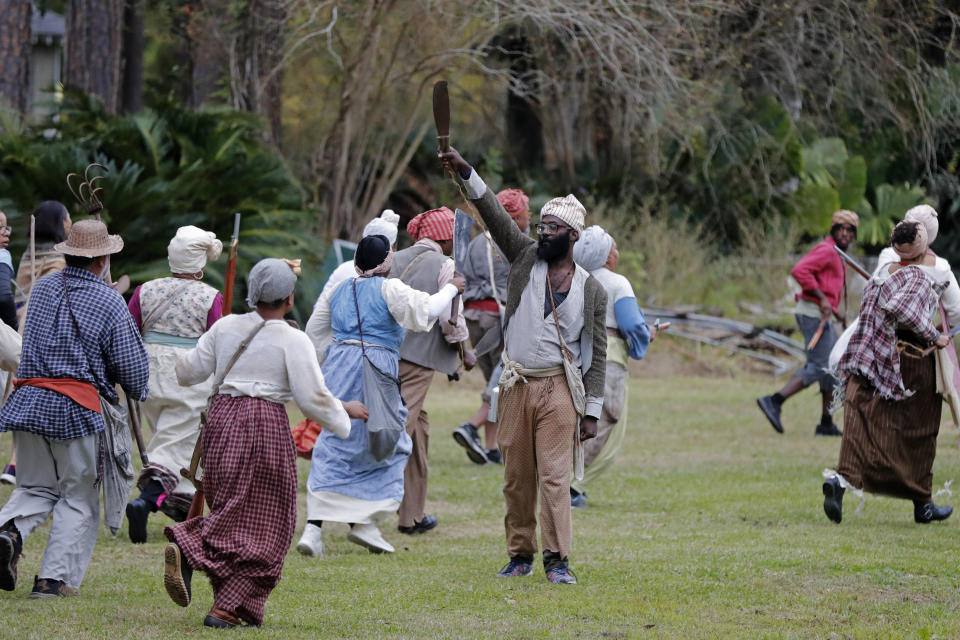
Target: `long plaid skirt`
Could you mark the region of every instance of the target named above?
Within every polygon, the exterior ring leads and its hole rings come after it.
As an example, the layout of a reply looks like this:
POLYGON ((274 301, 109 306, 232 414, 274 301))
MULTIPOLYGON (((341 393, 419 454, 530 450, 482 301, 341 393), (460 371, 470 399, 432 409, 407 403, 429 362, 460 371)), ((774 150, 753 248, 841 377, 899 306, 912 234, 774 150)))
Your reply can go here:
POLYGON ((919 357, 915 349, 908 349, 900 354, 900 364, 904 387, 916 393, 900 401, 883 399, 863 376, 852 375, 847 384, 844 411, 844 426, 837 472, 854 486, 868 491, 907 499, 929 501, 932 488, 932 471, 942 410, 941 395, 936 392, 934 355, 919 357))
POLYGON ((257 398, 217 395, 212 401, 207 424, 201 435, 203 458, 203 486, 210 513, 164 529, 165 536, 180 546, 191 568, 207 573, 212 586, 216 606, 252 624, 261 625, 267 596, 279 582, 285 557, 293 538, 296 521, 296 456, 287 414, 283 405, 257 398))

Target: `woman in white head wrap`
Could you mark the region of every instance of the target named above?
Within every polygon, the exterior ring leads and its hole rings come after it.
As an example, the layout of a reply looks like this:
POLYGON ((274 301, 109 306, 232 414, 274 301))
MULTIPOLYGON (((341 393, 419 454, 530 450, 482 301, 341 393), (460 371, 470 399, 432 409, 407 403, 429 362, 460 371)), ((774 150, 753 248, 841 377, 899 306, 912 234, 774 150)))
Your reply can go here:
MULTIPOLYGON (((329 307, 329 300, 337 286, 344 281, 357 275, 353 260, 347 260, 339 265, 331 274, 325 284, 318 299, 315 303, 313 312, 305 328, 306 332, 317 349, 317 353, 320 363, 324 362, 326 349, 332 340, 333 335, 329 328, 329 317, 324 315, 329 307)), ((398 232, 399 215, 390 209, 385 209, 380 216, 369 221, 364 227, 361 239, 374 235, 381 235, 387 238, 391 247, 395 249, 398 232)))
MULTIPOLYGON (((924 228, 928 246, 923 260, 920 266, 933 283, 946 283, 945 288, 936 288, 940 293, 939 307, 941 318, 940 326, 945 332, 960 323, 960 287, 949 262, 929 248, 937 237, 939 228, 938 212, 928 204, 922 204, 912 208, 906 212, 904 221, 920 223, 924 228), (946 323, 942 322, 945 315, 946 323)), ((952 343, 938 355, 938 365, 943 368, 944 395, 949 404, 954 427, 960 427, 960 363, 952 343)), ((893 247, 885 247, 880 255, 874 277, 883 272, 890 264, 901 260, 893 247)))
POLYGON ((130 540, 136 543, 146 542, 148 514, 160 510, 178 522, 185 519, 194 491, 193 484, 179 476, 179 469, 188 467, 199 431, 199 418, 212 389, 212 379, 191 387, 179 387, 174 369, 177 362, 221 316, 223 300, 218 290, 200 281, 208 260, 216 260, 221 254, 222 244, 213 233, 191 226, 180 227, 168 246, 168 260, 172 275, 151 280, 136 288, 128 306, 141 332, 150 361, 149 397, 141 406, 154 434, 147 448, 149 463, 142 471, 138 483, 141 495, 128 503, 127 512, 130 540))
POLYGON ((891 233, 891 245, 898 258, 873 276, 864 291, 858 323, 838 364, 838 374, 845 393, 843 431, 838 463, 835 469, 824 472, 825 481, 822 486, 825 513, 831 521, 842 522, 842 497, 848 488, 862 497, 862 492, 874 492, 913 501, 915 523, 926 523, 946 519, 952 512, 952 507, 935 505, 932 499, 932 472, 942 411, 941 396, 938 390, 934 351, 948 345, 951 339, 933 324, 932 319, 944 282, 934 282, 922 264, 927 256, 928 234, 922 223, 903 221, 891 233))
POLYGON ((628 358, 642 359, 652 338, 651 332, 638 305, 630 282, 622 275, 615 272, 620 257, 614 240, 601 226, 593 225, 584 230, 573 249, 574 260, 602 284, 607 293, 606 325, 607 329, 607 359, 603 408, 596 437, 584 442, 584 476, 581 481, 571 481, 571 496, 573 507, 586 506, 586 485, 612 466, 622 444, 627 422, 626 386, 628 358))

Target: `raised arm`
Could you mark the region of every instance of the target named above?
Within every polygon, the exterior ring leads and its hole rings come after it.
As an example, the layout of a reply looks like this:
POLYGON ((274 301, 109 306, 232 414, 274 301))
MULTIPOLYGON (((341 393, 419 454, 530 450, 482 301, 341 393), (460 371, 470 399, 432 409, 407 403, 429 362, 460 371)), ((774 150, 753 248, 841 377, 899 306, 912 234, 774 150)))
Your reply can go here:
POLYGON ((496 243, 508 261, 512 262, 517 259, 524 249, 534 242, 532 238, 521 232, 492 191, 488 188, 480 177, 452 146, 449 151, 439 153, 443 166, 452 169, 460 179, 467 196, 476 207, 496 243))

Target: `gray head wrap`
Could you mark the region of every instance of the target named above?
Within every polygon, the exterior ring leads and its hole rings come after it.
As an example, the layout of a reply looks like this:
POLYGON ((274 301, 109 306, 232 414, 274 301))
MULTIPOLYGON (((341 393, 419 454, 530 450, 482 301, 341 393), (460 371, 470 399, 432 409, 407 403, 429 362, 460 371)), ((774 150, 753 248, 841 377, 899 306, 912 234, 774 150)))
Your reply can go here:
POLYGON ((573 257, 575 262, 588 271, 592 271, 600 268, 606 263, 613 245, 613 239, 600 225, 594 225, 587 228, 582 232, 578 241, 573 246, 573 257))
POLYGON ((256 263, 249 273, 247 284, 248 292, 246 300, 249 307, 255 308, 257 303, 264 302, 270 303, 287 298, 294 290, 298 278, 289 264, 283 260, 274 258, 266 258, 256 263))

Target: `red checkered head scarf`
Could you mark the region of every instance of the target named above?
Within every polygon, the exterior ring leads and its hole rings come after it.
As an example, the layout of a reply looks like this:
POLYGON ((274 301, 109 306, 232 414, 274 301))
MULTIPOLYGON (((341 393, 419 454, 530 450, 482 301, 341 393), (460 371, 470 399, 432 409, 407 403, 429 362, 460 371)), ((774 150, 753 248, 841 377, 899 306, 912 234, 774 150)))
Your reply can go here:
POLYGON ((437 209, 426 211, 415 216, 408 224, 406 228, 408 234, 417 241, 424 238, 428 238, 435 241, 451 240, 453 237, 455 212, 448 208, 444 206, 437 209))
POLYGON ((519 189, 504 189, 498 193, 496 197, 509 215, 513 218, 529 213, 529 197, 525 195, 523 191, 519 189))

